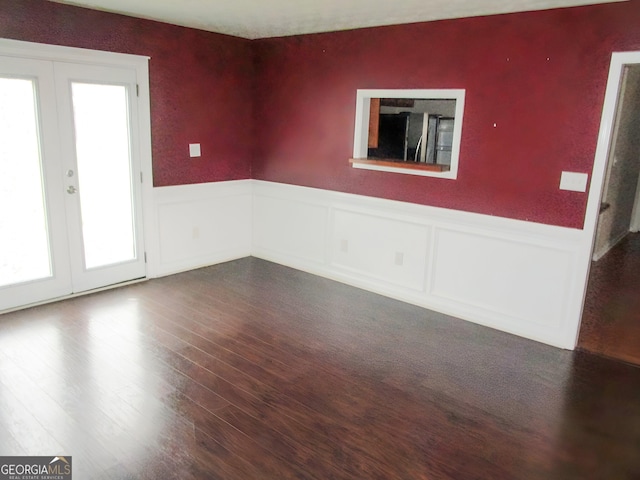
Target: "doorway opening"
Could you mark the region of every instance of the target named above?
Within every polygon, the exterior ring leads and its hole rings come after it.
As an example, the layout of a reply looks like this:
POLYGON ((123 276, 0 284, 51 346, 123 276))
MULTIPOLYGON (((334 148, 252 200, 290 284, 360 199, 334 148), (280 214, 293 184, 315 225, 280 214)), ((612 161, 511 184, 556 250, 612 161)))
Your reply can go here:
POLYGON ((593 353, 640 365, 640 232, 640 190, 639 186, 640 178, 640 52, 613 54, 597 154, 594 169, 594 180, 599 173, 600 187, 595 183, 592 189, 601 194, 597 205, 593 204, 591 196, 585 229, 595 231, 591 262, 577 348, 593 353), (605 140, 607 148, 603 148, 605 140))

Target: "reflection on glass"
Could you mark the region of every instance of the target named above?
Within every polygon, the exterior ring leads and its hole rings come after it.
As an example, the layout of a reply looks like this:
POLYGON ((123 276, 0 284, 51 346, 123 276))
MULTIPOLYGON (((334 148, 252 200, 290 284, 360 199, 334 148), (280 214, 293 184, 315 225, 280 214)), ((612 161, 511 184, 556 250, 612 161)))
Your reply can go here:
POLYGON ((371 159, 408 161, 439 165, 446 171, 451 163, 451 159, 456 99, 375 98, 371 99, 367 158, 371 159))
POLYGON ((4 286, 48 277, 52 276, 46 217, 36 103, 35 85, 32 79, 0 78, 0 286, 4 286))
POLYGON ((127 90, 125 86, 72 83, 72 92, 78 174, 85 261, 87 269, 123 262, 135 259, 135 234, 133 224, 133 207, 131 183, 130 152, 127 90))

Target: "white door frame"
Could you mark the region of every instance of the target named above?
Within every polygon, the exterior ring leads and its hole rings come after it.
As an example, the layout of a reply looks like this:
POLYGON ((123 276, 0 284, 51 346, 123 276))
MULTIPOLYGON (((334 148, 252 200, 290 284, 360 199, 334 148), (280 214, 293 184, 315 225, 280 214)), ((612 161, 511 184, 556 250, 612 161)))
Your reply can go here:
POLYGON ((589 250, 593 250, 602 194, 604 189, 608 158, 610 149, 621 83, 625 65, 640 64, 640 51, 633 52, 614 52, 612 55, 607 84, 597 144, 585 217, 584 228, 585 233, 589 235, 591 239, 589 250))
MULTIPOLYGON (((155 220, 153 208, 153 182, 150 119, 150 105, 148 61, 150 57, 137 55, 101 51, 4 39, 0 39, 0 55, 12 57, 115 67, 122 67, 135 70, 137 79, 138 89, 137 104, 138 110, 138 120, 137 125, 132 125, 137 131, 139 142, 140 165, 142 176, 141 188, 144 248, 145 252, 155 252, 152 235, 155 231, 155 220)), ((150 278, 154 276, 152 269, 153 261, 147 258, 146 277, 150 278)))
POLYGON ((584 273, 584 281, 582 285, 582 304, 580 310, 580 316, 576 321, 575 344, 577 344, 581 320, 581 315, 583 310, 595 240, 601 200, 604 189, 608 162, 617 109, 624 69, 626 65, 640 64, 640 50, 631 52, 613 52, 610 65, 598 137, 588 197, 583 230, 584 234, 584 239, 579 257, 582 261, 579 267, 584 273))

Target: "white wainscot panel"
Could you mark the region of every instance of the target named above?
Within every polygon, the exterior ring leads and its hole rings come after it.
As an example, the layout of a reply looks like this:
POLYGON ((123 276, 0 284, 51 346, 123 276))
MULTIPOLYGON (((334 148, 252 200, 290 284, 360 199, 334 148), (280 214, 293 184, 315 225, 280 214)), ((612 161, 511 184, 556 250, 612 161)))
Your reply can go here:
POLYGON ((573 255, 570 251, 529 242, 445 229, 435 229, 434 268, 432 272, 430 294, 434 297, 448 300, 453 304, 470 306, 477 311, 479 320, 484 310, 486 318, 481 322, 519 334, 557 343, 558 333, 563 331, 567 310, 567 302, 570 292, 573 255))
POLYGON ((333 219, 333 232, 331 246, 331 262, 333 266, 361 276, 417 291, 423 292, 425 287, 429 229, 428 227, 407 222, 394 220, 373 214, 358 213, 340 209, 335 209, 333 219))
POLYGON ((158 249, 157 256, 156 275, 163 275, 205 266, 247 256, 251 254, 251 221, 252 203, 250 183, 239 181, 176 187, 168 187, 157 194, 158 249))
POLYGON ((254 198, 253 225, 253 252, 256 256, 281 262, 285 264, 292 264, 291 260, 300 259, 314 263, 325 263, 325 250, 328 209, 326 206, 256 194, 254 198))

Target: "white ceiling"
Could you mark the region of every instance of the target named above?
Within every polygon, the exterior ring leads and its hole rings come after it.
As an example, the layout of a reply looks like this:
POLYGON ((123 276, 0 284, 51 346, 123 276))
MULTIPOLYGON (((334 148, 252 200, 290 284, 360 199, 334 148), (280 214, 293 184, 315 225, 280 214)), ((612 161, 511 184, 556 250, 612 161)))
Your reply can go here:
POLYGON ((600 3, 608 3, 622 0, 71 0, 55 0, 60 2, 113 12, 252 39, 341 30, 366 27, 505 13, 546 9, 600 3))

